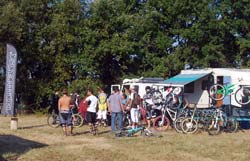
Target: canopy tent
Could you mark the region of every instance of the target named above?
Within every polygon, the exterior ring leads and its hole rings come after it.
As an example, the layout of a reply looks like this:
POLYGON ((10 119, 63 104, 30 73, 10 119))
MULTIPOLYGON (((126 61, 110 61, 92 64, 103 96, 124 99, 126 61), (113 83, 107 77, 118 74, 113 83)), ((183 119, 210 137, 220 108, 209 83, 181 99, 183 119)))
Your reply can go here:
POLYGON ((198 74, 179 74, 164 81, 165 84, 174 85, 180 86, 184 86, 190 83, 200 79, 212 73, 200 73, 198 74))

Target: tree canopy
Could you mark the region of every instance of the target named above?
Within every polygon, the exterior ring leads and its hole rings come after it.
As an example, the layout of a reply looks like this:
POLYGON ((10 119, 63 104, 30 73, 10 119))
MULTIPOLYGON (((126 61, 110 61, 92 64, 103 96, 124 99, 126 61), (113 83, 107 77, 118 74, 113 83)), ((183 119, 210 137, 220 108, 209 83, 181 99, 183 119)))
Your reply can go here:
POLYGON ((248 0, 199 0, 91 0, 41 0, 37 1, 23 0, 0 0, 0 82, 2 87, 4 83, 4 77, 3 70, 5 66, 5 53, 6 43, 11 43, 17 48, 18 54, 17 93, 33 102, 39 102, 54 91, 63 88, 68 88, 72 91, 85 92, 88 87, 94 87, 103 86, 108 88, 110 84, 119 82, 126 77, 137 77, 146 76, 167 78, 176 74, 187 64, 193 68, 216 67, 225 67, 248 68, 250 64, 250 4, 248 0))

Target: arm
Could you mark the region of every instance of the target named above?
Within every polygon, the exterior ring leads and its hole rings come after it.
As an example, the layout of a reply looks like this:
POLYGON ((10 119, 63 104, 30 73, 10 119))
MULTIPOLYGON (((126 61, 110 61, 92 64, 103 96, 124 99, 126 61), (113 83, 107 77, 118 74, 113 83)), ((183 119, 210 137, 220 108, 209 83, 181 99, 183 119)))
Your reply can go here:
POLYGON ((130 108, 129 107, 129 111, 132 107, 134 95, 134 93, 131 93, 131 98, 130 96, 129 103, 128 104, 130 108))
POLYGON ((120 107, 122 111, 123 112, 124 112, 124 108, 122 104, 122 100, 121 102, 122 98, 120 98, 119 105, 120 103, 120 107))
POLYGON ((69 104, 70 108, 73 108, 74 106, 74 101, 73 103, 72 98, 70 98, 70 106, 69 104))
POLYGON ((108 110, 111 114, 112 112, 110 104, 110 100, 109 102, 110 99, 109 98, 107 102, 108 110))

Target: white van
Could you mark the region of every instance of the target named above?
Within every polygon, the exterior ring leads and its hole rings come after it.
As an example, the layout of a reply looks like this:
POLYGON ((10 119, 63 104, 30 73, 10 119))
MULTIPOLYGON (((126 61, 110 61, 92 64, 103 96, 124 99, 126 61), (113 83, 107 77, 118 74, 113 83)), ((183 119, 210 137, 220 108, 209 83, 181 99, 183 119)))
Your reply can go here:
MULTIPOLYGON (((112 92, 114 87, 118 87, 120 91, 124 91, 126 89, 124 88, 129 89, 130 89, 131 86, 133 86, 138 90, 138 94, 142 97, 141 98, 146 94, 145 88, 148 86, 150 87, 157 88, 158 90, 159 86, 157 84, 164 81, 164 78, 146 78, 140 77, 142 78, 128 79, 124 79, 121 85, 117 84, 111 85, 111 94, 112 92)), ((162 88, 163 90, 163 87, 162 88)))

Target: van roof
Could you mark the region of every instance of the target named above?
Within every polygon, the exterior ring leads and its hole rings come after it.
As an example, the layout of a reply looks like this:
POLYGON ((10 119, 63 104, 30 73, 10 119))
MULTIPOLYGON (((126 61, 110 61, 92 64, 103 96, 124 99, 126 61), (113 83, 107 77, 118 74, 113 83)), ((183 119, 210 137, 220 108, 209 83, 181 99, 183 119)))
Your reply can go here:
POLYGON ((165 78, 157 77, 154 78, 150 77, 145 77, 147 78, 142 77, 140 78, 129 79, 125 79, 123 80, 123 84, 126 83, 157 83, 165 80, 163 79, 165 78))

